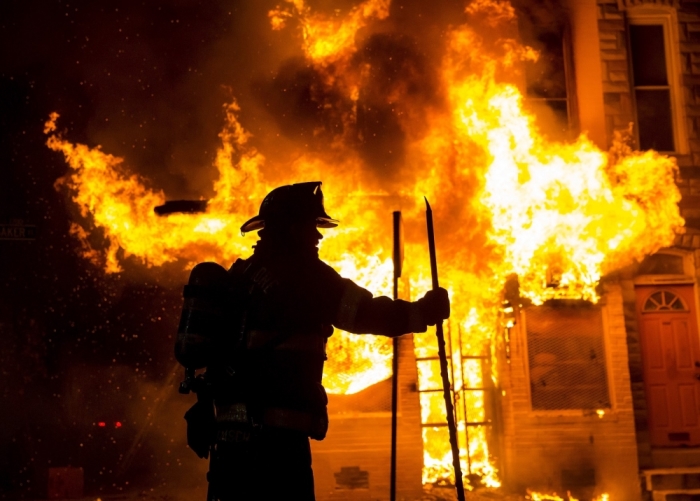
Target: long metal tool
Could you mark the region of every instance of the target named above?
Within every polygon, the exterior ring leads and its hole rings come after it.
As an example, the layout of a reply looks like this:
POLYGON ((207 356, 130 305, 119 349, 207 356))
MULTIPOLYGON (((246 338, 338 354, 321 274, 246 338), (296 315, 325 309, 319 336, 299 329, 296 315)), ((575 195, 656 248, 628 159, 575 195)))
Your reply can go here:
MULTIPOLYGON (((390 501, 396 501, 397 438, 398 384, 399 358, 399 338, 394 336, 393 341, 392 384, 392 409, 391 432, 391 455, 390 478, 390 501)), ((393 298, 398 300, 398 281, 401 275, 403 258, 403 241, 401 212, 396 210, 393 214, 393 234, 394 238, 393 247, 393 262, 394 266, 393 281, 393 298)))
MULTIPOLYGON (((442 321, 436 323, 436 332, 440 364, 440 370, 442 381, 449 433, 450 443, 452 452, 455 477, 455 485, 457 492, 458 501, 465 501, 465 496, 462 473, 459 455, 458 441, 454 410, 451 393, 451 389, 448 372, 448 365, 442 321)), ((437 290, 439 286, 435 244, 433 223, 432 210, 427 198, 425 198, 428 239, 433 290, 437 290)))

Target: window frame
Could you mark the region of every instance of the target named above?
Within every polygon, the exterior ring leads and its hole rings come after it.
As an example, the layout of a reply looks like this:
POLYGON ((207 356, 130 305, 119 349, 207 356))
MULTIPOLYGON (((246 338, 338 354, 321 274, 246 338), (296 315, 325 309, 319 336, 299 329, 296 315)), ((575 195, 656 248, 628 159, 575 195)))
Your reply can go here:
MULTIPOLYGON (((668 313, 672 314, 681 313, 689 313, 690 309, 683 298, 668 290, 659 288, 658 291, 650 293, 642 303, 642 307, 641 314, 643 315, 651 313, 656 314, 664 314, 668 313), (666 298, 666 294, 671 294, 673 298, 671 302, 667 304, 669 306, 678 300, 682 306, 682 309, 664 309, 660 308, 652 309, 647 309, 647 305, 650 299, 651 301, 656 302, 652 297, 653 295, 659 293, 663 293, 664 301, 666 298)), ((657 305, 660 306, 667 306, 665 305, 657 305)))
MULTIPOLYGON (((575 140, 580 134, 580 123, 574 59, 574 51, 571 21, 568 17, 558 27, 561 31, 561 45, 566 97, 562 98, 538 97, 530 96, 527 91, 527 88, 530 83, 527 79, 525 72, 523 72, 523 101, 526 106, 530 103, 545 104, 556 101, 566 103, 567 115, 567 119, 566 123, 567 129, 563 135, 570 140, 575 140)), ((539 121, 539 116, 530 110, 535 118, 535 123, 539 121)))
MULTIPOLYGON (((673 130, 674 151, 664 151, 660 153, 671 154, 689 154, 689 147, 685 116, 685 108, 683 100, 682 72, 681 68, 678 24, 676 8, 656 5, 642 5, 630 7, 626 10, 626 30, 628 53, 629 78, 631 99, 634 104, 635 138, 639 146, 639 122, 637 114, 636 93, 637 87, 634 82, 632 63, 632 49, 630 39, 630 26, 634 25, 641 26, 662 25, 664 40, 664 47, 671 110, 671 118, 673 130)), ((647 86, 639 86, 643 88, 647 86)))
MULTIPOLYGON (((531 381, 529 358, 529 349, 526 310, 524 307, 519 313, 520 333, 522 337, 523 363, 525 378, 528 406, 528 413, 533 416, 550 417, 562 416, 575 417, 587 417, 596 413, 588 409, 533 409, 531 381)), ((599 304, 602 323, 603 346, 605 353, 605 373, 610 407, 604 409, 605 414, 616 415, 617 411, 617 406, 614 376, 611 365, 611 349, 609 335, 609 309, 607 305, 603 304, 599 304)))
POLYGON ((694 256, 691 252, 678 249, 669 248, 658 251, 656 254, 663 254, 681 257, 683 260, 684 275, 637 275, 633 281, 635 285, 650 285, 673 284, 695 284, 694 276, 695 272, 694 256))

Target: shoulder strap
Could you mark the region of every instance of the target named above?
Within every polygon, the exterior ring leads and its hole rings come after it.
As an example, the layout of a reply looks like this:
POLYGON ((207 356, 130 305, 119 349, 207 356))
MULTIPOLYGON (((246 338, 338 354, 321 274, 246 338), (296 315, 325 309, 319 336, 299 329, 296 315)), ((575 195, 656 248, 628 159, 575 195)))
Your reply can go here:
POLYGON ((228 271, 230 275, 234 276, 243 275, 245 271, 249 264, 250 259, 243 259, 239 258, 234 262, 228 271))

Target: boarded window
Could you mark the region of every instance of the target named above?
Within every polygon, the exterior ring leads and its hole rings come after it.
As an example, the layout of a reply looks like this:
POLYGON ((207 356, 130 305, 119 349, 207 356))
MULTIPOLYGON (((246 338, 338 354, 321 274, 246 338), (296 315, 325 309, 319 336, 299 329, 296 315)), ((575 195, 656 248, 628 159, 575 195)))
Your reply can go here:
POLYGON ((675 151, 671 105, 671 89, 669 84, 664 33, 664 25, 637 25, 631 24, 629 28, 630 49, 632 62, 633 81, 635 96, 640 150, 653 149, 661 151, 675 151))
POLYGON ((533 410, 597 409, 610 407, 610 402, 606 370, 602 313, 600 308, 583 302, 566 302, 527 308, 526 313, 527 340, 532 404, 533 410))

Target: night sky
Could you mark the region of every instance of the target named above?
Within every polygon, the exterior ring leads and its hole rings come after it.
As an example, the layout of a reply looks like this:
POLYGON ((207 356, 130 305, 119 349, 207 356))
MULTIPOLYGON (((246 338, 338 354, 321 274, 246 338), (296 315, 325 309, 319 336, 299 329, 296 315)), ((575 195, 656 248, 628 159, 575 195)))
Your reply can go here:
MULTIPOLYGON (((0 7, 0 223, 36 225, 35 241, 0 241, 0 399, 0 497, 45 497, 48 467, 79 466, 85 469, 86 492, 147 491, 202 486, 206 464, 185 447, 183 414, 194 398, 177 395, 176 387, 181 374, 171 353, 179 316, 181 287, 188 275, 181 263, 153 271, 127 261, 125 273, 109 276, 77 255, 78 244, 69 233, 70 220, 81 220, 64 190, 55 190, 54 183, 68 171, 61 154, 48 150, 42 128, 52 110, 60 113, 59 128, 69 138, 126 158, 127 165, 147 178, 170 198, 207 197, 215 172, 211 165, 223 119, 222 105, 234 95, 247 102, 252 91, 251 82, 265 77, 294 44, 284 43, 285 34, 271 34, 266 13, 274 2, 196 1, 2 1, 0 7)), ((252 112, 246 124, 254 132, 261 128, 252 112)))

